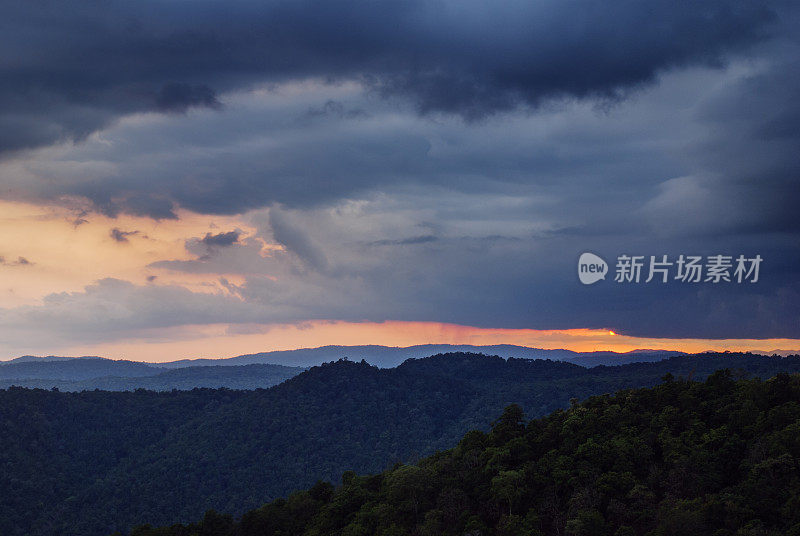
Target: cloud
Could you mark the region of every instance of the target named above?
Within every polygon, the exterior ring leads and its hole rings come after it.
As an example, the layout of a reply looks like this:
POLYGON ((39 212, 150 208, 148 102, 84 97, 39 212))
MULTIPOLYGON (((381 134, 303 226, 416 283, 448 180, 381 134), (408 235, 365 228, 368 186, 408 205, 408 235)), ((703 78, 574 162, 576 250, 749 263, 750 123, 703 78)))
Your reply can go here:
POLYGON ((82 139, 128 113, 146 111, 183 112, 192 107, 220 107, 218 94, 260 83, 280 83, 292 80, 360 81, 376 93, 411 102, 420 112, 454 114, 471 119, 523 107, 535 107, 550 99, 618 99, 669 69, 690 65, 720 65, 728 56, 761 41, 785 3, 748 0, 694 3, 663 0, 602 2, 595 0, 493 3, 482 0, 436 2, 389 0, 367 4, 353 0, 270 2, 204 0, 187 5, 160 0, 131 3, 115 0, 95 3, 91 9, 75 10, 58 3, 24 2, 4 6, 4 18, 11 29, 0 37, 0 74, 4 82, 0 97, 0 152, 34 147, 64 139, 82 139))
POLYGON ((787 250, 784 236, 759 234, 717 236, 711 241, 700 237, 666 236, 655 241, 647 225, 589 235, 569 230, 535 231, 530 224, 531 207, 519 207, 515 198, 482 194, 464 195, 446 200, 461 207, 459 212, 424 190, 404 199, 386 196, 311 209, 267 209, 246 214, 245 223, 257 231, 207 257, 199 237, 188 241, 186 249, 198 256, 193 260, 160 261, 149 266, 147 271, 164 270, 164 281, 179 281, 181 274, 218 274, 220 285, 212 292, 199 292, 151 279, 143 285, 107 278, 78 291, 47 296, 40 305, 0 310, 1 340, 29 338, 47 325, 48 340, 82 343, 168 336, 163 332, 187 326, 219 324, 248 326, 336 319, 353 322, 399 320, 444 322, 482 327, 561 329, 578 327, 611 329, 623 334, 656 337, 745 338, 787 337, 800 338, 797 302, 800 296, 797 274, 800 252, 787 250), (590 287, 579 284, 575 264, 579 253, 590 249, 613 264, 617 254, 628 253, 651 255, 760 253, 764 259, 759 284, 698 285, 662 284, 620 285, 608 279, 590 287), (420 237, 420 222, 436 221, 435 240, 402 246, 408 237, 420 237), (275 235, 285 242, 284 248, 263 250, 263 241, 275 235), (498 236, 490 221, 502 213, 503 235, 498 236))
POLYGON ((655 241, 647 225, 590 235, 569 230, 531 233, 527 211, 511 211, 512 200, 482 195, 460 198, 457 203, 478 222, 492 214, 503 213, 506 232, 502 237, 477 225, 467 232, 460 215, 448 214, 440 199, 422 195, 397 206, 397 200, 384 197, 367 202, 349 202, 336 207, 307 210, 280 210, 278 218, 258 213, 249 214, 251 223, 261 224, 260 235, 271 236, 273 222, 290 223, 293 233, 302 228, 301 245, 313 244, 313 254, 325 258, 324 269, 318 270, 289 247, 265 256, 250 254, 251 244, 233 245, 229 253, 236 261, 229 264, 216 260, 159 262, 158 267, 191 273, 203 270, 244 276, 244 284, 227 285, 228 290, 249 304, 260 304, 270 316, 286 322, 332 318, 355 321, 424 320, 485 327, 553 329, 588 327, 647 337, 753 338, 774 337, 798 337, 798 312, 792 301, 800 294, 796 269, 800 254, 785 252, 784 237, 767 235, 698 237, 664 236, 655 241), (612 277, 591 288, 578 283, 575 264, 580 252, 594 250, 614 265, 619 254, 668 255, 673 259, 680 254, 760 254, 765 260, 758 285, 616 284, 612 277), (418 241, 417 247, 384 247, 404 244, 426 219, 439 222, 435 240, 418 241))
POLYGON ((109 234, 113 240, 120 243, 124 243, 129 241, 129 236, 134 236, 139 234, 139 231, 123 231, 117 228, 112 228, 109 234))
POLYGON ((152 269, 162 269, 174 272, 180 272, 196 274, 264 274, 265 258, 262 253, 265 243, 261 237, 243 237, 241 231, 237 230, 213 235, 207 233, 205 238, 190 238, 184 242, 186 252, 195 257, 189 260, 162 260, 151 263, 146 267, 152 269))
POLYGON ((732 2, 510 2, 377 2, 218 3, 202 0, 187 7, 172 3, 103 3, 94 17, 42 3, 19 4, 15 10, 26 45, 4 33, 0 111, 0 143, 7 151, 0 163, 0 196, 42 204, 69 204, 111 216, 127 213, 162 220, 188 213, 239 215, 244 223, 226 223, 220 232, 192 231, 181 256, 161 258, 146 267, 160 282, 211 274, 217 294, 198 294, 179 286, 104 280, 75 293, 53 295, 40 307, 4 311, 13 326, 54 325, 64 337, 114 338, 163 324, 299 322, 310 319, 435 321, 487 327, 608 328, 631 335, 674 337, 798 337, 799 253, 797 249, 800 103, 796 10, 790 3, 732 2), (762 281, 752 286, 620 286, 607 281, 586 289, 575 278, 575 261, 582 251, 594 251, 610 260, 620 254, 761 254, 765 260, 762 281))
POLYGON ((232 231, 216 234, 208 233, 199 241, 206 245, 214 247, 224 247, 233 245, 239 241, 240 233, 239 231, 232 231))
POLYGON ((315 118, 319 117, 332 116, 340 118, 354 119, 359 118, 368 118, 369 114, 361 108, 347 109, 343 103, 330 99, 321 106, 313 106, 308 109, 307 114, 309 118, 315 118))
MULTIPOLYGON (((749 213, 752 225, 791 220, 795 143, 787 136, 795 116, 797 80, 793 79, 795 47, 787 53, 760 52, 759 62, 742 61, 725 70, 699 69, 664 73, 658 83, 612 109, 601 112, 590 102, 551 104, 534 113, 500 116, 466 124, 454 117, 424 118, 363 94, 364 85, 280 84, 229 95, 225 112, 203 111, 181 116, 133 115, 77 145, 66 144, 0 160, 0 181, 8 185, 4 195, 35 202, 53 203, 86 198, 93 209, 111 216, 125 213, 174 220, 178 207, 209 214, 236 214, 277 204, 290 208, 308 208, 424 186, 440 192, 503 192, 523 198, 553 195, 581 201, 585 191, 601 192, 607 197, 626 188, 626 195, 651 200, 652 214, 639 216, 660 231, 666 219, 690 232, 703 228, 732 228, 749 213), (680 177, 713 196, 701 217, 698 208, 690 219, 672 216, 664 192, 680 177), (308 121, 308 110, 324 110, 326 120, 308 121), (363 110, 364 115, 354 120, 345 110, 363 110)), ((593 229, 605 225, 603 214, 597 214, 593 229)), ((696 199, 679 207, 697 206, 696 199)), ((575 215, 580 211, 566 210, 565 215, 575 215)))
POLYGON ((287 251, 295 255, 307 267, 319 271, 325 271, 328 266, 328 261, 319 246, 303 231, 302 227, 293 222, 291 216, 285 212, 276 207, 269 211, 269 222, 275 241, 284 246, 287 251))
POLYGON ((403 113, 383 101, 363 97, 356 86, 338 86, 334 97, 348 107, 369 110, 369 118, 330 117, 309 127, 306 111, 327 101, 329 89, 316 84, 239 94, 222 113, 208 111, 176 117, 143 116, 129 119, 78 146, 40 151, 35 159, 0 166, 0 176, 37 185, 36 172, 59 173, 61 192, 81 192, 87 183, 117 192, 140 192, 174 199, 198 212, 243 212, 244 227, 257 227, 226 247, 208 247, 202 235, 185 241, 192 260, 166 259, 149 264, 149 269, 237 278, 227 292, 256 308, 263 321, 291 322, 309 319, 381 320, 428 320, 486 327, 605 328, 632 335, 678 337, 795 337, 799 323, 793 300, 798 291, 796 236, 779 192, 797 181, 792 169, 795 148, 792 136, 762 137, 764 121, 774 125, 782 109, 793 111, 792 92, 776 93, 776 102, 761 104, 753 85, 765 92, 775 79, 789 89, 780 56, 754 65, 745 61, 724 71, 703 69, 665 74, 660 83, 615 108, 600 112, 589 102, 543 109, 530 116, 499 117, 468 125, 455 118, 429 119, 403 113), (664 286, 630 287, 601 283, 590 291, 578 284, 573 267, 580 252, 589 250, 611 260, 620 254, 760 254, 766 259, 760 284, 709 288, 664 286), (759 160, 755 146, 773 156, 759 160), (773 164, 789 173, 772 173, 773 164), (282 250, 263 247, 278 243, 282 250))
POLYGON ((8 261, 4 256, 0 256, 0 265, 7 266, 30 266, 35 264, 27 259, 26 257, 20 256, 17 257, 17 260, 13 261, 8 261))
POLYGON ((420 235, 399 239, 383 239, 372 242, 371 245, 383 246, 402 245, 409 245, 424 244, 434 242, 439 239, 434 235, 420 235))
MULTIPOLYGON (((653 135, 629 117, 630 111, 620 110, 620 124, 632 122, 631 130, 608 131, 609 121, 587 104, 543 111, 535 115, 497 119, 466 125, 454 118, 435 121, 402 113, 384 102, 362 97, 359 86, 343 86, 335 89, 337 100, 369 112, 370 118, 355 120, 341 116, 311 125, 304 119, 308 107, 324 101, 332 90, 317 84, 299 87, 283 86, 270 93, 252 92, 238 95, 224 113, 206 112, 171 118, 152 116, 131 117, 80 144, 44 149, 0 163, 0 179, 25 199, 56 203, 75 198, 90 200, 95 209, 112 216, 125 212, 161 219, 175 217, 175 206, 201 213, 235 214, 276 204, 291 208, 324 206, 355 198, 422 187, 433 188, 438 196, 448 192, 502 192, 525 199, 559 193, 555 183, 563 179, 566 190, 581 176, 610 181, 606 188, 655 174, 645 163, 655 162, 662 180, 681 169, 663 155, 636 145, 635 136, 653 135), (647 162, 635 158, 646 152, 647 162)), ((654 145, 674 134, 667 129, 652 140, 654 145)), ((680 127, 679 118, 666 115, 658 118, 680 127)))
POLYGON ((189 325, 222 322, 247 322, 249 318, 259 318, 259 307, 246 304, 237 298, 223 295, 194 292, 180 286, 151 284, 141 286, 117 279, 107 278, 86 287, 83 291, 57 293, 46 296, 41 305, 22 306, 10 309, 0 309, 0 319, 5 329, 0 335, 7 343, 14 338, 15 344, 24 344, 24 339, 37 331, 36 325, 47 325, 49 340, 63 342, 92 340, 97 341, 117 340, 141 334, 147 331, 189 325))
POLYGON ((182 83, 170 83, 164 85, 161 89, 156 100, 156 105, 159 110, 168 112, 185 113, 190 107, 204 107, 218 109, 222 106, 213 90, 206 85, 193 85, 182 83))

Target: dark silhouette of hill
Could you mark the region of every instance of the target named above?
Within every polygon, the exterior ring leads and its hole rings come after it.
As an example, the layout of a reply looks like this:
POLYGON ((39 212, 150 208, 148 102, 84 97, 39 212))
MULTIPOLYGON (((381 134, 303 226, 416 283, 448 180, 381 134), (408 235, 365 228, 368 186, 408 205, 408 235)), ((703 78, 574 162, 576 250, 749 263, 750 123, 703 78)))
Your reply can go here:
MULTIPOLYGON (((156 374, 136 377, 104 376, 78 380, 43 379, 39 378, 0 380, 0 389, 14 386, 47 389, 55 388, 62 391, 81 391, 98 389, 112 391, 128 391, 143 389, 158 391, 179 390, 190 390, 196 388, 214 388, 247 389, 268 388, 277 384, 302 372, 305 368, 268 364, 247 365, 223 367, 219 366, 203 366, 174 369, 153 368, 156 374)), ((64 375, 70 375, 75 369, 73 368, 64 375)), ((113 372, 125 372, 124 366, 121 370, 113 372)), ((100 369, 97 373, 108 371, 100 369)))
POLYGON ((407 361, 394 369, 380 369, 363 362, 339 361, 310 369, 270 389, 243 391, 216 389, 162 392, 145 391, 121 392, 92 391, 72 393, 14 388, 0 392, 0 490, 0 533, 11 535, 101 535, 142 522, 165 524, 194 519, 210 508, 237 514, 322 479, 338 481, 344 471, 375 472, 453 446, 468 430, 486 430, 503 408, 517 402, 529 416, 539 416, 569 406, 571 401, 627 388, 657 385, 667 373, 701 380, 719 368, 735 368, 738 376, 772 377, 779 372, 800 372, 800 358, 763 357, 750 354, 710 354, 666 359, 659 362, 588 368, 560 361, 509 359, 473 354, 454 353, 407 361))
POLYGON ((375 345, 347 346, 337 346, 333 345, 292 350, 263 352, 219 359, 187 359, 158 364, 160 366, 169 368, 215 364, 220 365, 236 365, 260 363, 272 363, 303 367, 314 366, 346 357, 354 361, 364 360, 373 365, 383 368, 390 368, 398 366, 408 359, 417 359, 441 353, 480 353, 508 358, 512 357, 526 359, 546 359, 570 362, 585 366, 608 365, 655 361, 678 355, 685 355, 681 352, 664 350, 637 350, 621 353, 608 351, 588 352, 578 352, 561 349, 544 349, 513 345, 471 345, 426 344, 406 347, 391 347, 375 345))
POLYGON ((702 383, 683 381, 668 375, 660 386, 594 397, 543 418, 526 421, 521 406, 510 405, 487 433, 471 431, 453 448, 408 465, 398 465, 379 474, 363 476, 345 472, 338 488, 323 482, 245 513, 238 521, 210 510, 196 523, 153 529, 146 525, 135 529, 134 536, 249 536, 310 535, 575 536, 694 536, 794 535, 800 533, 800 375, 780 374, 771 380, 733 380, 728 370, 714 373, 702 383))
POLYGON ((659 361, 682 353, 656 350, 638 350, 626 353, 604 352, 579 353, 566 350, 546 350, 509 345, 481 346, 421 345, 403 348, 379 346, 334 346, 244 355, 231 358, 186 360, 155 364, 88 356, 79 358, 54 356, 41 357, 23 356, 0 364, 0 388, 15 386, 72 391, 92 390, 96 389, 117 391, 141 389, 156 390, 189 389, 197 387, 244 389, 268 388, 312 366, 345 358, 360 360, 382 367, 394 367, 409 359, 416 359, 439 353, 467 352, 527 359, 550 359, 572 363, 587 367, 659 361), (287 366, 288 362, 299 366, 287 366))
MULTIPOLYGON (((550 359, 578 364, 582 366, 615 365, 636 362, 652 362, 678 355, 686 355, 681 352, 661 350, 638 350, 622 353, 603 351, 582 353, 560 349, 550 350, 511 345, 474 346, 470 345, 437 345, 429 344, 406 347, 391 347, 374 345, 356 346, 327 346, 284 351, 273 351, 215 359, 189 359, 160 363, 144 363, 125 360, 113 360, 95 356, 77 357, 49 356, 44 357, 24 356, 0 363, 0 381, 23 380, 52 380, 84 382, 96 378, 139 378, 156 375, 172 369, 218 366, 232 367, 259 364, 268 364, 298 367, 298 372, 308 367, 345 358, 354 361, 364 360, 371 364, 384 368, 394 368, 409 359, 417 359, 440 353, 464 352, 527 359, 550 359)), ((87 382, 82 387, 87 389, 107 388, 87 382)), ((148 388, 145 384, 130 383, 136 387, 148 388)), ((53 383, 50 387, 70 387, 53 383)), ((218 371, 216 377, 222 377, 225 371, 218 371)), ((39 387, 45 384, 19 384, 39 387)))
POLYGON ((27 359, 0 364, 0 380, 52 379, 66 381, 79 381, 108 376, 137 377, 153 376, 165 370, 150 364, 123 360, 112 360, 96 357, 81 357, 83 358, 49 359, 27 359))

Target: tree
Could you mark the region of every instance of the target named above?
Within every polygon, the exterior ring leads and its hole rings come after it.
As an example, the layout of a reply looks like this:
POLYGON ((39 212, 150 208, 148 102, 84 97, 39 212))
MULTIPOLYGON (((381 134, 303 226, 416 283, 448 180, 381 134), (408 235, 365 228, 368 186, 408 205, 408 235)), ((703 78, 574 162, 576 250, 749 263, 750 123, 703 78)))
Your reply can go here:
POLYGON ((512 516, 512 507, 515 500, 521 496, 524 489, 523 476, 520 471, 508 470, 510 471, 502 471, 491 480, 491 490, 494 495, 507 503, 509 516, 512 516))

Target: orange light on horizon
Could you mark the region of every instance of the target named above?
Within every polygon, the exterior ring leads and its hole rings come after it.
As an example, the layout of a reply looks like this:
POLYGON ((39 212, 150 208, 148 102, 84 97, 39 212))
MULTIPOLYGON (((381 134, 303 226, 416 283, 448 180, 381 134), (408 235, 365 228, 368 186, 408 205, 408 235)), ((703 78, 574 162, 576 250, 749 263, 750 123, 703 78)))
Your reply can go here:
MULTIPOLYGON (((479 346, 507 344, 545 349, 565 349, 580 352, 603 351, 625 352, 640 349, 676 350, 691 353, 710 351, 748 351, 769 353, 775 350, 800 352, 800 339, 679 339, 635 337, 618 334, 612 330, 582 328, 555 330, 485 328, 434 322, 395 321, 377 322, 354 322, 317 320, 303 323, 241 326, 223 324, 188 326, 151 331, 139 338, 97 344, 43 349, 29 353, 64 355, 97 355, 117 359, 160 362, 189 358, 218 358, 269 351, 319 347, 329 345, 378 345, 402 347, 425 344, 473 345, 479 346)), ((3 354, 0 359, 9 359, 17 356, 3 354)))

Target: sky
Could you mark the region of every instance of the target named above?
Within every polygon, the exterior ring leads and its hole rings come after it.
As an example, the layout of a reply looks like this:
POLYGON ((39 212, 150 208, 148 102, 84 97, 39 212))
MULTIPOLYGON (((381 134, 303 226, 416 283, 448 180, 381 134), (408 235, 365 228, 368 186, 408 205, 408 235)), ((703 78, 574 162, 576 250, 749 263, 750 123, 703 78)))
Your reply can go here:
POLYGON ((661 348, 687 350, 800 350, 800 34, 800 5, 787 1, 568 0, 506 1, 397 0, 355 1, 88 0, 80 3, 0 0, 0 360, 26 354, 91 355, 158 361, 336 344, 504 343, 579 350, 661 348), (589 251, 607 262, 607 276, 587 286, 579 280, 578 258, 589 251), (697 283, 678 278, 680 256, 697 256, 706 271, 697 283), (641 281, 615 280, 622 256, 643 258, 641 281), (729 281, 706 280, 713 256, 730 257, 729 281), (761 259, 758 272, 738 282, 734 271, 738 259, 761 259), (652 260, 667 260, 668 273, 645 282, 652 260))

